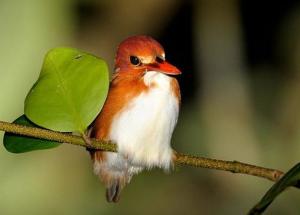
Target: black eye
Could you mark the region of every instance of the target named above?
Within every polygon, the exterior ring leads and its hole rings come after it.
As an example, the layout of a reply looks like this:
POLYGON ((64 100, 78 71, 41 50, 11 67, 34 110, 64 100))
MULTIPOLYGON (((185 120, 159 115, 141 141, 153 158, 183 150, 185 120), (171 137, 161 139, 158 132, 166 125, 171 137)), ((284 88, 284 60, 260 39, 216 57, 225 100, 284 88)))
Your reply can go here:
POLYGON ((156 58, 156 62, 159 63, 163 63, 164 61, 165 60, 161 57, 157 56, 156 58))
POLYGON ((130 56, 130 60, 131 64, 135 65, 136 66, 140 65, 141 63, 140 59, 138 57, 134 56, 130 56))

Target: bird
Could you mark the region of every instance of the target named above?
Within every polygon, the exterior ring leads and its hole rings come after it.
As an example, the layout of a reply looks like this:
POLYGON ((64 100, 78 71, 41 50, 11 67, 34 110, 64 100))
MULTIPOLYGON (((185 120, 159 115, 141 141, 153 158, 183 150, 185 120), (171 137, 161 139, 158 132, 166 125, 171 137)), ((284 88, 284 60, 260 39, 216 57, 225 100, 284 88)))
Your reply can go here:
POLYGON ((156 40, 149 36, 143 35, 139 35, 129 37, 119 44, 116 54, 114 71, 106 100, 103 107, 91 127, 89 137, 101 140, 108 140, 117 143, 117 152, 108 152, 97 150, 90 150, 94 172, 104 184, 106 188, 106 200, 109 202, 119 202, 121 191, 130 181, 133 176, 139 173, 144 169, 148 170, 155 167, 168 171, 172 168, 176 155, 175 151, 171 148, 171 139, 173 131, 177 122, 181 101, 181 97, 179 84, 175 76, 182 74, 179 69, 166 61, 164 48, 156 40))

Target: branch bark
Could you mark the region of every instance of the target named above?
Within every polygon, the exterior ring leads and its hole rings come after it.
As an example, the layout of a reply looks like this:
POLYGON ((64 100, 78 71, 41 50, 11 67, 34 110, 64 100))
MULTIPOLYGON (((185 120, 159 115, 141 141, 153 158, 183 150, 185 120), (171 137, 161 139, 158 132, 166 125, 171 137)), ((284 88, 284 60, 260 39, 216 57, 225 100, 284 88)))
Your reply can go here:
MULTIPOLYGON (((268 179, 272 181, 278 181, 284 174, 282 171, 248 164, 236 161, 230 161, 220 160, 189 155, 180 153, 176 153, 174 161, 175 165, 185 165, 203 168, 214 169, 218 170, 229 171, 233 173, 237 173, 250 175, 268 179)), ((116 144, 110 141, 107 141, 92 139, 91 140, 92 145, 87 146, 85 142, 82 137, 74 135, 67 133, 58 132, 40 128, 25 126, 17 124, 0 121, 0 130, 7 132, 30 137, 55 141, 62 143, 66 143, 75 145, 85 147, 107 151, 116 152, 117 148, 116 144)))

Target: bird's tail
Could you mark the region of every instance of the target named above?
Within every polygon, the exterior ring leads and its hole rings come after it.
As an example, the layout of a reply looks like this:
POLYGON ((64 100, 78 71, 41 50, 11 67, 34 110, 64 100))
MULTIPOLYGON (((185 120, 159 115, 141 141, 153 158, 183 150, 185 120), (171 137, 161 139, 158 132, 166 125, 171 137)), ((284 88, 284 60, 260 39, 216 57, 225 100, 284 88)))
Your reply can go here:
MULTIPOLYGON (((94 164, 94 170, 95 174, 99 176, 100 180, 105 184, 106 188, 106 198, 108 202, 112 202, 116 203, 118 202, 120 198, 120 194, 122 190, 127 183, 129 183, 131 176, 128 176, 127 173, 123 172, 116 171, 110 170, 103 168, 103 164, 105 166, 106 161, 108 153, 110 152, 106 152, 99 150, 94 149, 89 147, 88 147, 85 149, 89 152, 94 164)), ((90 139, 88 138, 92 138, 95 137, 94 131, 92 125, 87 131, 84 137, 85 142, 90 145, 90 139)))
POLYGON ((124 185, 119 179, 114 179, 108 187, 107 185, 106 192, 106 198, 108 202, 112 202, 117 203, 119 201, 120 197, 121 190, 123 189, 124 185))

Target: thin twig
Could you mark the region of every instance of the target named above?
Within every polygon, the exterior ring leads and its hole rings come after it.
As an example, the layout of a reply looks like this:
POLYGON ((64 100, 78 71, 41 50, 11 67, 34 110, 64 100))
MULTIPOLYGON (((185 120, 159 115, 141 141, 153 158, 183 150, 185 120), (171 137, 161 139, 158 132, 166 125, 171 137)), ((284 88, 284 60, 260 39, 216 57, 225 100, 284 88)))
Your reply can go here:
POLYGON ((278 181, 284 174, 282 171, 274 169, 266 168, 236 161, 230 161, 220 160, 195 156, 188 155, 184 154, 178 154, 175 160, 176 165, 177 164, 181 164, 193 166, 197 167, 213 169, 220 170, 229 171, 233 173, 237 173, 250 175, 264 178, 268 179, 272 181, 278 181))
MULTIPOLYGON (((220 170, 229 171, 233 173, 238 173, 250 175, 264 178, 268 179, 272 181, 277 181, 283 176, 284 172, 274 169, 266 168, 258 166, 248 164, 236 161, 227 161, 201 157, 177 153, 174 162, 178 165, 186 165, 198 167, 205 168, 220 170)), ((58 132, 40 128, 25 126, 17 124, 0 121, 0 130, 7 132, 36 138, 49 140, 56 141, 62 143, 67 143, 75 145, 97 149, 105 151, 117 152, 116 144, 110 141, 106 141, 91 139, 91 145, 87 146, 85 142, 82 137, 66 133, 58 132)))

